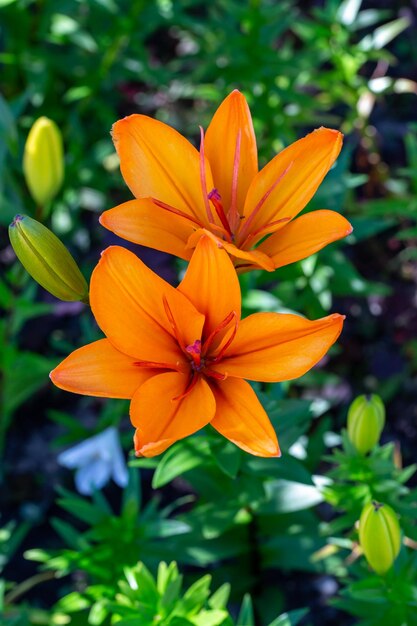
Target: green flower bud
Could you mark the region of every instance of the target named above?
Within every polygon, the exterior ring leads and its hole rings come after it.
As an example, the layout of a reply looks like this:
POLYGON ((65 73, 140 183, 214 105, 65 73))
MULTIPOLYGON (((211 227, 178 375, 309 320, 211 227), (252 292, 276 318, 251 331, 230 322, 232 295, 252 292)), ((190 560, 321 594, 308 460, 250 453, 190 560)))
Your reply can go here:
POLYGON ((64 173, 64 163, 62 139, 60 131, 56 124, 46 117, 40 117, 33 125, 30 131, 25 145, 23 161, 23 170, 28 187, 33 198, 39 206, 43 207, 53 199, 62 185, 64 173))
POLYGON ((9 228, 9 235, 12 246, 17 256, 27 271, 39 284, 56 297, 65 301, 88 301, 88 286, 71 254, 58 238, 47 228, 36 220, 24 215, 16 215, 9 228))
POLYGON ((371 568, 377 573, 381 575, 386 573, 391 567, 400 550, 401 540, 401 531, 396 514, 392 508, 385 504, 373 501, 365 506, 362 512, 359 523, 359 539, 366 558, 371 568))
POLYGON ((374 394, 369 396, 361 395, 355 399, 349 408, 347 420, 347 426, 348 436, 351 442, 359 453, 365 454, 371 450, 378 442, 385 422, 385 408, 381 398, 374 394))

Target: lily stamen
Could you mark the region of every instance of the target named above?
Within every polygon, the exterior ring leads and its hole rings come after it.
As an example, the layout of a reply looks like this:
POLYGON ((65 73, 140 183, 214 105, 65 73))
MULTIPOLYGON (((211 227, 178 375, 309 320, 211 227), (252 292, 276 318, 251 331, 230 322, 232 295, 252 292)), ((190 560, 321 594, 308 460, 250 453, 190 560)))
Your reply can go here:
POLYGON ((183 393, 179 395, 172 398, 172 401, 178 401, 184 399, 194 388, 198 381, 198 375, 194 372, 192 375, 190 380, 185 389, 183 393))
POLYGON ((147 368, 164 369, 165 369, 169 370, 173 368, 173 364, 149 361, 135 361, 134 364, 135 366, 147 368))
POLYGON ((216 231, 221 237, 225 239, 229 239, 230 235, 229 234, 224 228, 219 225, 212 223, 209 224, 211 230, 214 231, 216 231))
POLYGON ((255 245, 258 240, 267 235, 279 229, 274 227, 281 225, 283 225, 288 222, 293 218, 289 217, 286 217, 278 220, 273 221, 258 229, 249 234, 244 241, 240 244, 242 249, 255 245))
POLYGON ((214 363, 219 362, 223 357, 235 338, 238 327, 238 320, 236 315, 235 313, 234 323, 235 321, 234 326, 230 335, 228 339, 217 355, 213 358, 210 360, 214 363))
POLYGON ((237 134, 233 170, 232 179, 231 202, 230 208, 228 214, 228 219, 232 232, 236 232, 240 222, 240 215, 237 208, 238 175, 239 171, 241 148, 241 130, 239 130, 237 134))
POLYGON ((200 173, 200 177, 203 199, 209 223, 214 223, 214 217, 210 207, 209 200, 207 193, 207 188, 205 168, 205 161, 204 138, 204 130, 200 125, 200 173))
POLYGON ((202 350, 203 354, 206 354, 213 342, 215 338, 220 332, 226 328, 233 319, 237 320, 237 315, 235 311, 231 311, 224 319, 210 334, 207 338, 203 345, 202 350))
POLYGON ((162 297, 163 303, 166 315, 170 324, 178 344, 183 352, 186 354, 187 350, 182 339, 177 325, 166 297, 164 296, 162 297))
POLYGON ((153 203, 162 208, 170 212, 186 219, 192 222, 200 228, 204 227, 203 223, 189 215, 180 210, 165 203, 155 198, 151 198, 153 203))
POLYGON ((273 184, 266 192, 259 201, 253 210, 244 224, 239 234, 241 238, 247 236, 248 231, 256 216, 268 198, 277 186, 282 180, 291 168, 294 162, 292 160, 289 164, 280 175, 274 182, 273 184))
POLYGON ((220 381, 224 381, 228 377, 226 373, 223 374, 215 371, 208 368, 205 368, 204 372, 207 377, 220 381))
POLYGON ((224 210, 223 205, 221 201, 221 197, 217 189, 213 188, 210 192, 207 197, 212 203, 220 220, 226 231, 228 236, 228 239, 231 243, 233 239, 233 234, 229 223, 224 210))

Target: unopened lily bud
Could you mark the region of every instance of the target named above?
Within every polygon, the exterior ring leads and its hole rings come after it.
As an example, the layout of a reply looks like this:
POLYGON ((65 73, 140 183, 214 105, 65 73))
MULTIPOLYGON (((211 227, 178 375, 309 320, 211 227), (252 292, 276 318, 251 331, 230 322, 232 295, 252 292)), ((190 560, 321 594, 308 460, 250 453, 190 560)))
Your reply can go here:
POLYGON ((57 194, 63 182, 64 170, 64 163, 62 139, 60 131, 56 124, 47 117, 40 117, 33 125, 30 131, 25 145, 23 161, 23 170, 28 187, 33 198, 40 207, 47 205, 57 194))
POLYGON ((17 215, 9 227, 9 235, 11 243, 16 254, 22 264, 28 272, 39 284, 56 297, 65 301, 88 301, 88 286, 75 261, 63 243, 47 228, 36 220, 24 215, 17 215))
POLYGON ((401 531, 396 514, 392 508, 385 504, 373 501, 365 506, 362 512, 359 523, 359 538, 361 547, 370 566, 375 572, 381 575, 386 573, 391 567, 399 552, 401 543, 401 531))
POLYGON ((365 454, 371 450, 378 442, 385 422, 385 408, 381 398, 377 395, 374 394, 370 395, 362 395, 356 398, 350 406, 348 411, 347 426, 348 436, 351 442, 359 453, 365 454))

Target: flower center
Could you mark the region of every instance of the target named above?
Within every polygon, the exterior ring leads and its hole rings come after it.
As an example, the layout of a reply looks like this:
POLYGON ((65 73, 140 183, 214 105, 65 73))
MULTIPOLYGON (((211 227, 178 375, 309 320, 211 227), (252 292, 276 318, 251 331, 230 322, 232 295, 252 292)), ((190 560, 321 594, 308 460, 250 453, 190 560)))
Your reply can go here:
POLYGON ((191 362, 191 367, 194 371, 199 372, 203 370, 205 366, 205 359, 202 359, 201 352, 201 346, 202 348, 201 340, 195 340, 193 343, 185 347, 185 352, 191 357, 190 364, 191 362))
POLYGON ((203 199, 206 212, 206 221, 195 213, 191 215, 156 198, 151 198, 155 205, 192 223, 197 229, 209 227, 212 232, 225 241, 233 244, 243 250, 250 250, 256 247, 260 240, 278 230, 293 218, 288 216, 259 225, 254 228, 254 222, 266 201, 277 186, 286 175, 293 165, 293 161, 284 169, 260 199, 255 207, 248 216, 240 214, 238 207, 238 180, 241 157, 241 129, 237 134, 236 139, 231 186, 230 207, 224 206, 219 190, 215 186, 209 191, 207 187, 204 130, 200 126, 200 181, 203 199))
MULTIPOLYGON (((164 309, 176 340, 180 349, 187 358, 190 366, 189 378, 185 390, 179 395, 172 400, 179 400, 185 398, 192 390, 197 383, 200 376, 203 375, 208 378, 212 378, 216 380, 225 380, 226 376, 211 368, 221 361, 225 353, 233 341, 237 331, 238 323, 238 318, 236 312, 232 311, 210 332, 203 342, 199 339, 194 340, 191 344, 185 345, 179 329, 166 296, 163 300, 164 309)), ((173 369, 172 364, 157 362, 142 360, 144 361, 136 361, 135 365, 142 367, 161 369, 169 371, 173 369)))

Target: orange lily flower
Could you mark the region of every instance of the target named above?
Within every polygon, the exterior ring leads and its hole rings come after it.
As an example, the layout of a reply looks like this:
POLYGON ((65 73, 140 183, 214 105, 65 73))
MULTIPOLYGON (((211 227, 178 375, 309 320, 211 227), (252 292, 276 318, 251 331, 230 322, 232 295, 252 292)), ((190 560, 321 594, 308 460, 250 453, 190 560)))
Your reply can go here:
POLYGON ((100 219, 102 225, 127 240, 164 251, 188 260, 201 234, 206 230, 219 240, 233 259, 239 272, 260 268, 270 271, 311 255, 330 243, 349 234, 353 229, 344 217, 333 211, 320 210, 295 218, 311 199, 341 150, 342 133, 322 127, 289 146, 258 172, 256 140, 250 112, 244 96, 236 89, 225 99, 216 112, 205 134, 201 128, 200 152, 174 129, 163 123, 143 115, 132 115, 115 123, 111 132, 119 156, 122 175, 136 199, 127 202, 103 213, 100 219))
POLYGON ((135 447, 137 455, 152 456, 159 454, 176 441, 197 431, 209 423, 223 435, 244 450, 259 456, 278 456, 280 452, 275 432, 253 389, 244 379, 269 382, 289 380, 301 376, 320 360, 341 333, 344 316, 335 314, 312 322, 293 314, 257 313, 241 320, 241 295, 237 275, 227 253, 210 238, 202 236, 199 241, 184 278, 176 289, 160 278, 132 253, 116 245, 104 251, 91 279, 90 302, 96 320, 107 337, 78 349, 68 356, 50 375, 54 384, 65 390, 85 395, 131 399, 130 418, 136 428, 135 447))

